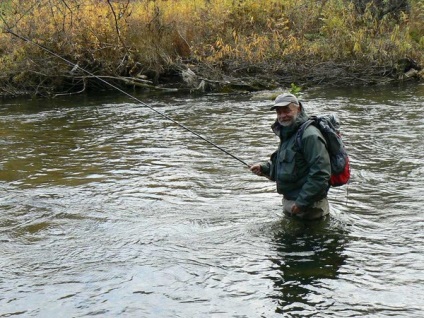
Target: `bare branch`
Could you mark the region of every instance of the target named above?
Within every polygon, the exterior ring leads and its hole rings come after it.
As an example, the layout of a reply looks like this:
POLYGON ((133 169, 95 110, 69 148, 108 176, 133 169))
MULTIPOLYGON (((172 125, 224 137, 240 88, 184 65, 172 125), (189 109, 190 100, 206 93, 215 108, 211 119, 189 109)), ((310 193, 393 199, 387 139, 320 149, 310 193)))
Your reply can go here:
POLYGON ((114 17, 115 27, 118 38, 120 42, 124 48, 127 53, 128 53, 128 50, 124 42, 121 37, 121 33, 119 28, 118 19, 117 15, 116 14, 112 4, 110 1, 111 0, 107 0, 107 2, 109 6, 114 17))

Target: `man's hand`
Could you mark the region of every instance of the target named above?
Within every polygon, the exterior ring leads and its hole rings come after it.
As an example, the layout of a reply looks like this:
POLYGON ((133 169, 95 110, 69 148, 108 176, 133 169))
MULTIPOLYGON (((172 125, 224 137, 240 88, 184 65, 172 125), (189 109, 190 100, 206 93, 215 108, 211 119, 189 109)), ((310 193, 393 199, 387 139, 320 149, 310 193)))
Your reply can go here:
POLYGON ((293 214, 297 214, 301 212, 301 209, 295 204, 294 203, 291 209, 291 213, 293 214))
POLYGON ((259 176, 260 176, 264 175, 262 174, 260 164, 255 164, 249 167, 250 168, 250 172, 251 171, 255 174, 259 176))

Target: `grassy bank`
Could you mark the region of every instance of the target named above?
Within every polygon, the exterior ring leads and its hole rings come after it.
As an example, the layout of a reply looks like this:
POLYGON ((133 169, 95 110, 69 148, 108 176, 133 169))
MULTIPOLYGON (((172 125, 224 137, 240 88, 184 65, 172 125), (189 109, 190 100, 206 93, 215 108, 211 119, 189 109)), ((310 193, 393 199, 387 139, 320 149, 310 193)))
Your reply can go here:
POLYGON ((141 1, 75 0, 8 0, 1 3, 3 32, 0 36, 0 95, 15 95, 21 92, 42 95, 82 91, 102 85, 99 81, 55 57, 41 48, 17 38, 7 31, 10 30, 45 47, 98 76, 104 76, 115 83, 143 87, 149 89, 170 83, 197 86, 201 78, 206 78, 208 83, 218 83, 214 87, 222 87, 220 83, 232 79, 240 80, 248 78, 260 88, 264 88, 293 83, 300 85, 330 84, 335 85, 358 84, 424 78, 420 67, 424 66, 424 3, 419 0, 409 0, 408 6, 389 12, 379 11, 371 4, 358 8, 354 1, 346 0, 214 0, 171 0, 141 1), (182 74, 190 68, 198 77, 183 83, 182 74))

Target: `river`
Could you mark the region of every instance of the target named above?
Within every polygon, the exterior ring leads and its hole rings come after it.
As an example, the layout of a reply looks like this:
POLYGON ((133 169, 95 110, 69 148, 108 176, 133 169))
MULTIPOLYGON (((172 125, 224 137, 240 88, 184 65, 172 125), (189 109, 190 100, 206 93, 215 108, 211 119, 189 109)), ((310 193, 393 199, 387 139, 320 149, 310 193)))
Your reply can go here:
MULTIPOLYGON (((117 94, 63 97, 50 100, 13 100, 0 103, 0 317, 381 317, 421 317, 424 311, 424 233, 423 229, 424 181, 424 84, 396 87, 372 87, 353 89, 316 89, 305 92, 301 97, 308 114, 336 113, 342 122, 342 134, 351 157, 352 177, 349 185, 330 189, 331 217, 307 223, 285 218, 282 213, 281 199, 272 182, 254 175, 240 162, 144 106, 117 94)), ((150 106, 198 133, 249 164, 267 159, 279 143, 269 128, 275 115, 267 109, 271 101, 250 96, 137 96, 150 106)))

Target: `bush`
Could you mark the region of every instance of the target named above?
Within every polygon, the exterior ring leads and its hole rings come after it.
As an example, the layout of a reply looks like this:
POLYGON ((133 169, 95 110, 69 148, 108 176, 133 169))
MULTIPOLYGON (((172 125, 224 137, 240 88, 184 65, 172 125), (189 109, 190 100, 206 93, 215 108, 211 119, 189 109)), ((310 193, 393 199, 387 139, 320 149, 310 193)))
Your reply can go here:
POLYGON ((80 90, 99 84, 86 74, 61 60, 37 46, 11 36, 9 29, 52 51, 96 75, 118 78, 123 77, 144 78, 157 83, 167 74, 177 73, 188 65, 205 64, 211 69, 225 71, 257 65, 266 65, 268 70, 278 70, 282 64, 302 65, 323 62, 347 63, 353 65, 393 66, 401 59, 413 59, 419 66, 424 64, 423 50, 424 46, 424 3, 418 0, 409 0, 407 10, 401 9, 392 14, 376 14, 375 1, 325 0, 318 1, 304 0, 295 1, 283 0, 154 0, 149 1, 73 0, 51 0, 42 2, 35 0, 10 0, 1 2, 3 32, 0 36, 0 85, 16 91, 30 91, 35 94, 51 94, 55 92, 80 90))

